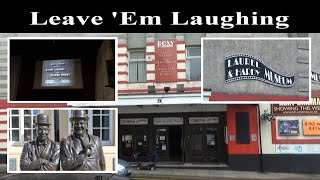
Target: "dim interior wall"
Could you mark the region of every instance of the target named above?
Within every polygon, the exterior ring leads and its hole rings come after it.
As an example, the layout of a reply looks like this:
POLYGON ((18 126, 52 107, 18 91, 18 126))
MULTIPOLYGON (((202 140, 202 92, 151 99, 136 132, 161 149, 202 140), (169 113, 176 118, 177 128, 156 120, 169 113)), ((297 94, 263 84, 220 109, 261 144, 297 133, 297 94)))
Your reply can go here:
POLYGON ((204 71, 203 69, 204 88, 211 88, 213 93, 227 93, 248 94, 248 89, 250 89, 250 94, 297 96, 309 96, 309 78, 304 76, 309 74, 309 65, 308 61, 309 55, 308 44, 309 44, 308 40, 230 40, 218 40, 210 39, 208 40, 203 40, 203 63, 204 71), (263 61, 266 66, 278 73, 285 76, 290 76, 294 74, 295 78, 295 83, 290 89, 272 85, 258 80, 244 80, 228 83, 225 82, 225 58, 227 56, 239 53, 248 54, 263 61))
MULTIPOLYGON (((311 70, 319 74, 320 72, 320 34, 318 33, 311 33, 310 32, 309 37, 311 37, 312 47, 311 45, 312 53, 312 59, 311 70)), ((312 90, 320 91, 320 83, 312 83, 312 90)))
POLYGON ((10 91, 10 100, 14 101, 16 98, 18 90, 18 86, 20 74, 21 68, 21 57, 19 56, 12 56, 14 57, 10 57, 10 91))
POLYGON ((111 45, 112 45, 110 41, 103 41, 102 45, 98 51, 97 61, 96 68, 96 100, 99 101, 106 100, 113 101, 115 96, 115 91, 113 88, 109 87, 104 87, 108 85, 108 78, 107 73, 108 75, 106 61, 115 61, 113 51, 112 53, 111 45))

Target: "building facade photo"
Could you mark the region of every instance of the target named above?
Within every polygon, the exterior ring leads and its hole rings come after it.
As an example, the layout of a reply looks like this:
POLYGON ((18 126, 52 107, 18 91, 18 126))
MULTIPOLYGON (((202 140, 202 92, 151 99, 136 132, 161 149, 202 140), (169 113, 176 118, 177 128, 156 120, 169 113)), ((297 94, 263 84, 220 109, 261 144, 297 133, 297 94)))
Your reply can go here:
POLYGON ((255 38, 253 37, 249 38, 203 38, 203 82, 205 90, 210 89, 211 93, 208 101, 291 101, 295 102, 300 101, 309 101, 311 87, 309 87, 310 57, 309 50, 311 46, 310 38, 255 38))

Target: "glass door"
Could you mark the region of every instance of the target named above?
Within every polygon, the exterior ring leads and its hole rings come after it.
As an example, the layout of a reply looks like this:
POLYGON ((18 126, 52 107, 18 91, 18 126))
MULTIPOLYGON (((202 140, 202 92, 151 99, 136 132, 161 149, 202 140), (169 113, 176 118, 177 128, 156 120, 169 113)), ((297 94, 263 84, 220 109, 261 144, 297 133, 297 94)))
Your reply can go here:
POLYGON ((217 141, 218 132, 218 128, 214 127, 207 127, 199 125, 197 126, 193 126, 192 129, 191 134, 192 132, 191 139, 191 159, 192 161, 201 162, 207 162, 216 161, 217 157, 218 142, 217 141))
POLYGON ((148 155, 148 148, 147 139, 147 135, 136 135, 135 140, 135 144, 136 150, 135 148, 136 153, 140 153, 139 158, 142 160, 146 160, 148 155))
POLYGON ((193 128, 192 126, 191 137, 191 160, 194 161, 202 161, 203 159, 203 128, 200 126, 194 126, 193 128))
POLYGON ((209 127, 207 127, 205 133, 206 131, 206 142, 205 147, 205 160, 208 161, 213 161, 217 159, 217 150, 218 146, 217 137, 218 133, 217 132, 217 128, 209 127))

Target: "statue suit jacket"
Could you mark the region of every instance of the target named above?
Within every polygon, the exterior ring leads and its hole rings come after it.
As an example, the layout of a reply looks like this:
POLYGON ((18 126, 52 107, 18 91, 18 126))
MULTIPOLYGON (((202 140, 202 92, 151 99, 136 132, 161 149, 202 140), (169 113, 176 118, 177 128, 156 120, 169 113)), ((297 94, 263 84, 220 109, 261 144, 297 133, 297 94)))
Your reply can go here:
POLYGON ((28 171, 32 170, 49 171, 54 171, 59 170, 60 156, 60 147, 59 143, 49 140, 46 141, 46 144, 41 152, 40 148, 39 150, 39 143, 36 138, 36 140, 25 143, 23 149, 20 159, 20 168, 23 172, 23 170, 28 170, 28 171), (50 162, 46 165, 42 165, 36 162, 39 158, 46 159, 50 162))
POLYGON ((82 145, 80 140, 73 135, 68 136, 62 139, 61 144, 61 166, 63 170, 67 170, 88 171, 100 171, 105 170, 105 161, 104 154, 102 148, 101 142, 99 137, 92 135, 86 134, 87 136, 87 140, 86 144, 91 144, 94 146, 91 150, 91 156, 89 157, 85 156, 84 153, 84 149, 82 145))

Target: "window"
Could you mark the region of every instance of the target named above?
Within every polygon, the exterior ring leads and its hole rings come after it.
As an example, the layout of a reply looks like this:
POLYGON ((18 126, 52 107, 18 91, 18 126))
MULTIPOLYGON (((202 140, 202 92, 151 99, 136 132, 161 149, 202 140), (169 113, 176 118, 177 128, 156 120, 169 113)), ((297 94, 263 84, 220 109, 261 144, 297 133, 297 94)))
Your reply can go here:
POLYGON ((108 110, 93 110, 92 123, 92 127, 93 135, 100 137, 100 138, 103 143, 101 144, 106 144, 110 143, 110 111, 108 110))
POLYGON ((201 48, 199 47, 188 47, 186 53, 187 51, 187 73, 186 71, 187 80, 195 81, 200 80, 201 80, 201 48))
POLYGON ((14 109, 10 109, 9 112, 9 141, 13 142, 17 142, 23 144, 26 142, 34 140, 36 136, 36 130, 34 124, 36 120, 36 116, 41 112, 40 110, 30 109, 17 109, 19 110, 14 109))
POLYGON ((129 51, 129 82, 146 82, 146 64, 145 55, 145 51, 140 50, 138 51, 129 51))

